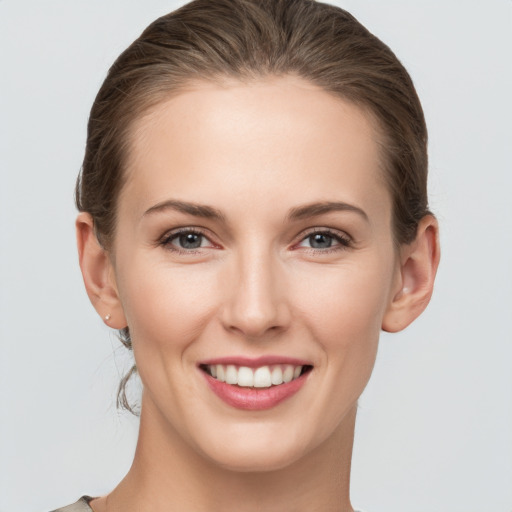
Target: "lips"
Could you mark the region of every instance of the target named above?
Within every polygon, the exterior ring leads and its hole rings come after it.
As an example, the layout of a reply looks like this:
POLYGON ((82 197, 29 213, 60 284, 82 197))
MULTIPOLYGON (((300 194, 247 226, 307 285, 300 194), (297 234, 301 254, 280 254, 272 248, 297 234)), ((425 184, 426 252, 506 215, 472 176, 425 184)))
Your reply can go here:
POLYGON ((305 361, 290 358, 274 357, 265 357, 256 359, 238 358, 223 358, 202 362, 199 366, 211 390, 227 404, 240 409, 249 410, 259 410, 268 409, 275 406, 294 395, 306 381, 308 375, 313 367, 305 361))

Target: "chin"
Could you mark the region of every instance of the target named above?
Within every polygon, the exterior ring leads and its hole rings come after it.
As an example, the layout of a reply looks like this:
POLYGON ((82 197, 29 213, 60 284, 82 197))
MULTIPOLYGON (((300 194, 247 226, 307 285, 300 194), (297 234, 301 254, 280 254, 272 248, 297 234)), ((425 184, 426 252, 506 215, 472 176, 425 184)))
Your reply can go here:
POLYGON ((206 457, 216 465, 230 471, 241 472, 261 472, 276 471, 294 464, 308 452, 308 445, 304 441, 304 434, 284 432, 282 428, 274 429, 265 429, 260 424, 257 428, 241 429, 236 433, 231 432, 219 439, 207 441, 201 450, 206 457))
POLYGON ((217 465, 225 470, 242 473, 256 473, 278 471, 291 465, 301 458, 302 453, 284 451, 276 453, 269 450, 265 452, 239 451, 229 450, 228 453, 224 453, 222 457, 216 455, 213 460, 217 465))

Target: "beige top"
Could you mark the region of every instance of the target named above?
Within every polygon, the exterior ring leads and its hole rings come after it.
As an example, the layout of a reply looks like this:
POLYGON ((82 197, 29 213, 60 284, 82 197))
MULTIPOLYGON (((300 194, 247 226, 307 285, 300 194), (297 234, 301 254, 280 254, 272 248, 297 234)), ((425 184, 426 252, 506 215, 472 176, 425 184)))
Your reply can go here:
POLYGON ((65 507, 59 508, 51 512, 93 512, 90 506, 89 507, 89 502, 93 500, 94 498, 87 496, 82 496, 76 503, 69 505, 65 507))
MULTIPOLYGON (((88 503, 94 499, 94 498, 87 496, 82 496, 77 502, 68 506, 61 508, 59 508, 51 512, 93 512, 91 508, 88 503)), ((357 510, 353 512, 358 512, 357 510)))

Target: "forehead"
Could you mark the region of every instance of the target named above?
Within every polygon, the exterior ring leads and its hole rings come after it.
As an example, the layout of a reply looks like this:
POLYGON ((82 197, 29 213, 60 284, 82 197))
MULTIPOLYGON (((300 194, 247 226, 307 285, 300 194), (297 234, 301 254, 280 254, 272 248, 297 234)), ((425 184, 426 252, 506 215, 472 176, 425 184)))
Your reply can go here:
POLYGON ((154 107, 133 125, 130 139, 126 182, 121 199, 129 202, 129 211, 140 213, 152 204, 172 198, 208 203, 215 201, 222 207, 259 197, 258 205, 272 204, 280 193, 284 201, 302 203, 314 200, 349 200, 373 206, 390 206, 382 168, 378 131, 371 117, 358 107, 331 94, 304 80, 294 77, 278 77, 244 83, 236 81, 218 83, 204 82, 195 83, 154 107))

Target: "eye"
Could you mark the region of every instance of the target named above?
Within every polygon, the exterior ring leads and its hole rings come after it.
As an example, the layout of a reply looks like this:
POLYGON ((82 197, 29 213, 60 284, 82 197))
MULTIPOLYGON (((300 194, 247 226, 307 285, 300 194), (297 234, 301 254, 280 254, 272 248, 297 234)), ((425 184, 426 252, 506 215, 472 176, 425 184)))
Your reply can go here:
POLYGON ((302 239, 298 246, 309 248, 323 252, 329 252, 335 250, 343 250, 350 246, 351 240, 348 236, 340 233, 335 233, 330 230, 323 229, 321 230, 316 230, 302 239))
POLYGON ((199 249, 206 247, 212 247, 213 245, 207 237, 201 232, 197 230, 189 228, 185 228, 166 235, 164 237, 161 241, 161 245, 170 250, 182 253, 195 252, 199 249))

